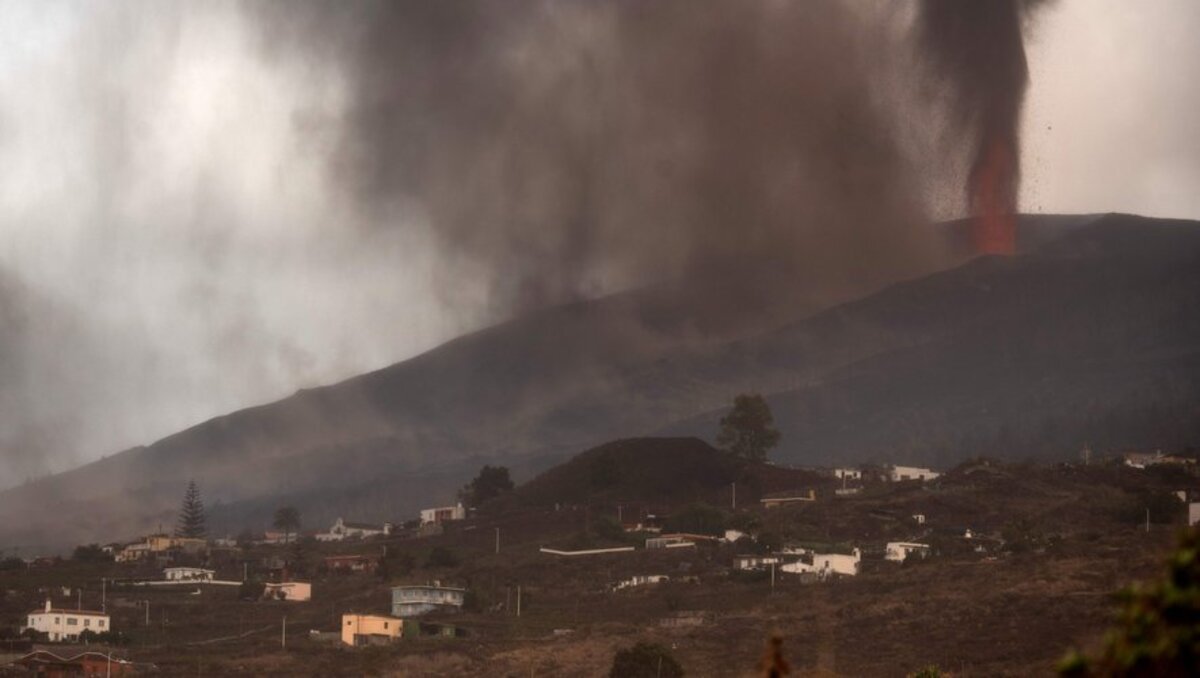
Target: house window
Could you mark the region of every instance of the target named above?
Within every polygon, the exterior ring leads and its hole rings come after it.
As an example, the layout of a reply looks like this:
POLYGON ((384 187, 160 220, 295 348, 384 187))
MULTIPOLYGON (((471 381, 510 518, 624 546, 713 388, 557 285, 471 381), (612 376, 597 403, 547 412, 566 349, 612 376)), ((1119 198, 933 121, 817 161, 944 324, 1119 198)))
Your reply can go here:
POLYGON ((61 624, 61 618, 59 617, 55 617, 55 622, 54 622, 56 625, 61 624))
POLYGON ((351 626, 353 625, 353 621, 352 620, 348 620, 346 623, 347 626, 351 626))
POLYGON ((69 617, 68 619, 67 617, 67 625, 72 626, 74 626, 78 624, 78 619, 69 617))
POLYGON ((384 628, 386 631, 389 627, 389 622, 384 622, 384 628))
POLYGON ((105 620, 101 618, 98 622, 98 627, 103 628, 105 625, 105 620))
POLYGON ((90 624, 91 620, 89 619, 84 619, 84 626, 86 627, 90 627, 90 624))

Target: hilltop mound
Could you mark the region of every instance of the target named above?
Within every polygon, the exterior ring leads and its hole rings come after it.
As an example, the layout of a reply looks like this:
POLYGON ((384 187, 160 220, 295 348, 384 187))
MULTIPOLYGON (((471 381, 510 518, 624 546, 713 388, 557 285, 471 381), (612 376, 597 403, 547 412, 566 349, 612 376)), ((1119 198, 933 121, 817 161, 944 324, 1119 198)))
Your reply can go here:
POLYGON ((564 463, 546 471, 516 490, 517 500, 528 505, 538 505, 618 502, 639 502, 660 505, 670 505, 700 500, 728 502, 732 483, 739 483, 738 497, 745 501, 756 501, 763 491, 812 487, 822 481, 811 472, 780 468, 739 458, 694 437, 666 438, 649 437, 618 440, 587 450, 564 463))
POLYGON ((687 500, 698 494, 708 494, 719 488, 726 488, 740 477, 747 463, 694 437, 690 438, 639 438, 619 440, 601 445, 581 453, 565 463, 550 469, 518 488, 517 493, 522 502, 534 505, 561 503, 580 503, 590 500, 651 501, 687 500))

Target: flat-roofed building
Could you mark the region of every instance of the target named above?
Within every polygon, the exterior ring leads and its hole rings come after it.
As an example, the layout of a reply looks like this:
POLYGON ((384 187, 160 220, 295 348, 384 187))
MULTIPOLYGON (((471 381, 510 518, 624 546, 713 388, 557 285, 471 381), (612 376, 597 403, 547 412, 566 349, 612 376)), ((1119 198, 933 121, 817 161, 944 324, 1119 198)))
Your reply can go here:
POLYGON ((437 610, 457 611, 461 609, 464 603, 466 590, 462 588, 440 586, 438 582, 428 585, 410 585, 393 587, 392 615, 403 618, 421 615, 437 610))
POLYGON ((393 642, 403 635, 404 619, 389 616, 348 613, 342 615, 341 636, 341 642, 349 646, 358 647, 370 645, 387 644, 393 642))
POLYGON ((81 633, 85 630, 100 634, 111 630, 111 621, 109 615, 100 611, 66 609, 53 607, 51 601, 47 600, 43 609, 32 611, 27 615, 26 624, 21 630, 31 629, 47 634, 48 639, 53 642, 78 640, 81 633))

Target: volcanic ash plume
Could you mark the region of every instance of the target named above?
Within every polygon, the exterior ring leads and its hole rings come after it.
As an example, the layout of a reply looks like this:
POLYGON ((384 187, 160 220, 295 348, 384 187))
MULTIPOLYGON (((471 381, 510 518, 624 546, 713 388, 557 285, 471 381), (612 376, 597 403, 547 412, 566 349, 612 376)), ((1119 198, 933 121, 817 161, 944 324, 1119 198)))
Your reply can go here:
POLYGON ((875 95, 888 49, 881 27, 840 1, 696 3, 691 0, 493 3, 476 1, 266 5, 261 22, 269 47, 280 54, 311 54, 321 44, 346 78, 349 101, 333 135, 329 161, 365 223, 406 229, 417 214, 431 230, 453 279, 437 286, 452 291, 459 279, 485 280, 494 305, 519 311, 675 276, 745 282, 769 268, 789 282, 770 285, 772 298, 790 290, 868 288, 930 269, 937 253, 906 161, 895 144, 893 113, 875 95))
POLYGON ((937 77, 948 86, 949 105, 956 122, 971 148, 970 170, 966 179, 967 200, 973 216, 972 239, 976 252, 984 254, 1012 254, 1016 247, 1015 221, 1020 174, 1019 136, 1018 131, 1023 101, 1028 82, 1028 70, 1023 41, 1023 28, 1027 14, 1041 0, 922 0, 918 20, 919 49, 937 77))

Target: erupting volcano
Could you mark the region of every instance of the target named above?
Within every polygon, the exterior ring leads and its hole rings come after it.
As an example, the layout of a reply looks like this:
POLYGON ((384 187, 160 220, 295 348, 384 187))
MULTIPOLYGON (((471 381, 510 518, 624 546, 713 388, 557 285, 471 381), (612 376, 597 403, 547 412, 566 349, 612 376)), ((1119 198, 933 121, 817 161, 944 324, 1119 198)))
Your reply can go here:
POLYGON ((973 149, 965 195, 972 214, 972 245, 978 254, 1012 254, 1016 247, 1016 220, 1020 167, 1019 127, 1022 105, 1029 78, 1023 39, 1023 25, 1027 12, 1041 0, 923 0, 918 21, 922 54, 949 88, 949 103, 964 145, 973 149))

